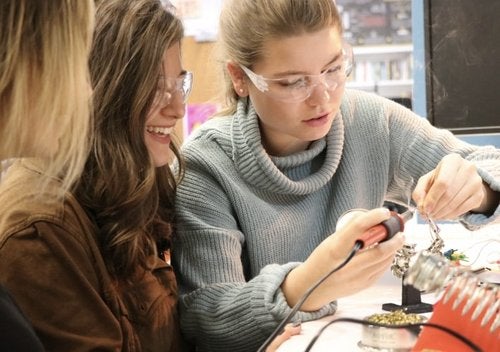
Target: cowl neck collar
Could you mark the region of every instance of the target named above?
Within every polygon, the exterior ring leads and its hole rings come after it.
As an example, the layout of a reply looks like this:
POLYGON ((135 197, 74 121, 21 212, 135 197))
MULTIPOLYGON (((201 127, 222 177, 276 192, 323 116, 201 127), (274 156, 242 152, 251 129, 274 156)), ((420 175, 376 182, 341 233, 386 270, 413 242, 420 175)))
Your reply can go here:
POLYGON ((233 117, 231 128, 232 148, 232 154, 237 170, 248 183, 262 190, 283 194, 289 194, 302 195, 312 193, 324 186, 332 177, 336 171, 341 158, 344 141, 344 126, 340 111, 335 118, 330 131, 325 137, 312 143, 308 149, 291 155, 278 157, 269 155, 263 147, 260 133, 258 115, 248 99, 243 99, 238 102, 236 113, 233 117))

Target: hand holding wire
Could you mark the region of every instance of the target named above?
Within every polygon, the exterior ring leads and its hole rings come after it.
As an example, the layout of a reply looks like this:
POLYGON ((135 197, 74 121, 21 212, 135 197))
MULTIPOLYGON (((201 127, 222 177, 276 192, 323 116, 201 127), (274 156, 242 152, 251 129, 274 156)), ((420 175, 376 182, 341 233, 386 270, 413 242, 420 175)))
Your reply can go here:
POLYGON ((412 195, 413 199, 418 206, 420 214, 435 220, 448 219, 455 219, 469 211, 479 212, 483 212, 487 210, 487 192, 488 186, 484 184, 482 179, 478 174, 476 166, 471 162, 464 159, 458 154, 449 154, 440 161, 436 168, 423 176, 419 179, 412 195))

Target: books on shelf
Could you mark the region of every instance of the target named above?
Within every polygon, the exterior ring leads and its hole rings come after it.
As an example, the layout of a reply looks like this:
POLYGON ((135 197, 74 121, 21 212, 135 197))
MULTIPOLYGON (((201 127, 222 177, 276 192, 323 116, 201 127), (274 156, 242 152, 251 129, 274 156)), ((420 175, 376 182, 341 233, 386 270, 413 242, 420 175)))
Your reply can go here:
POLYGON ((347 85, 349 87, 375 92, 381 95, 391 98, 411 98, 413 81, 412 78, 413 64, 412 49, 410 45, 404 47, 400 46, 365 47, 355 48, 354 53, 354 68, 347 85))

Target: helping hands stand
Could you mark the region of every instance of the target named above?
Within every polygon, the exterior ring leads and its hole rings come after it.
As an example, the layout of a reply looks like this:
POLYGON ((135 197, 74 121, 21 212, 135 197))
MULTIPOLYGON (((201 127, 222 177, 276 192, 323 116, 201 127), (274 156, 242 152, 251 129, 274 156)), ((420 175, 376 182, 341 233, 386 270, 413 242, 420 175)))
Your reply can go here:
POLYGON ((407 313, 415 313, 415 314, 432 312, 433 308, 432 304, 421 302, 421 291, 415 288, 411 285, 404 284, 405 276, 403 276, 401 280, 402 284, 402 291, 401 306, 394 303, 384 303, 381 308, 386 311, 390 311, 401 310, 407 313))
MULTIPOLYGON (((398 251, 394 260, 391 270, 395 276, 401 278, 402 288, 402 293, 401 306, 393 303, 386 303, 382 305, 382 310, 389 311, 402 310, 407 313, 427 313, 433 311, 433 305, 428 303, 423 303, 421 300, 421 291, 411 285, 405 284, 406 271, 408 270, 409 266, 410 258, 416 254, 415 248, 415 244, 411 245, 405 244, 402 249, 398 251)), ((444 246, 444 242, 439 234, 440 230, 436 223, 431 218, 427 218, 426 221, 429 226, 431 238, 431 244, 427 250, 432 253, 440 254, 444 246)))

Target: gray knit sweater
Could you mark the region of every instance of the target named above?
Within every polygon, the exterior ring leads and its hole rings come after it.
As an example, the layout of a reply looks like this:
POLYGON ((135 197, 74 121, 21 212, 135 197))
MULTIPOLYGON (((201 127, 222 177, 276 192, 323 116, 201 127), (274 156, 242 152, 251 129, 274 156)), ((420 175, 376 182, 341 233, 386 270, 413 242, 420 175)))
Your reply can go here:
MULTIPOLYGON (((286 157, 272 157, 262 148, 257 113, 245 99, 239 101, 236 116, 211 119, 186 141, 183 150, 187 165, 185 177, 179 187, 176 205, 178 225, 177 239, 174 245, 173 258, 181 288, 181 327, 188 340, 195 341, 200 351, 255 351, 290 310, 279 287, 289 271, 307 258, 316 246, 333 232, 339 215, 351 208, 372 208, 381 206, 386 199, 406 204, 418 178, 433 169, 445 154, 455 152, 476 163, 483 178, 495 191, 500 191, 500 150, 489 147, 480 149, 460 141, 447 131, 437 129, 399 104, 369 93, 346 90, 341 108, 327 137, 313 143, 308 150, 286 157)), ((478 227, 495 220, 500 213, 499 208, 491 218, 479 214, 470 214, 461 219, 470 228, 478 227)), ((296 316, 305 322, 335 312, 337 303, 333 302, 318 311, 310 313, 300 312, 296 316)))

